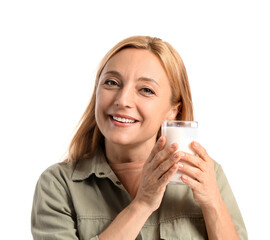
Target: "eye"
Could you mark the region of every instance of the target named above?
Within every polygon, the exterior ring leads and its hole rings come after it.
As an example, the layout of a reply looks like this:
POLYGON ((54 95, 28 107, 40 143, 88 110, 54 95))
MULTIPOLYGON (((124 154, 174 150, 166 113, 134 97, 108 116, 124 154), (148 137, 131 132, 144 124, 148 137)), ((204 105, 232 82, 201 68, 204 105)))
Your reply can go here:
POLYGON ((141 91, 147 95, 151 95, 155 94, 155 92, 149 88, 142 88, 141 91))
POLYGON ((109 79, 105 81, 104 84, 104 85, 111 86, 118 86, 118 85, 117 81, 109 79))

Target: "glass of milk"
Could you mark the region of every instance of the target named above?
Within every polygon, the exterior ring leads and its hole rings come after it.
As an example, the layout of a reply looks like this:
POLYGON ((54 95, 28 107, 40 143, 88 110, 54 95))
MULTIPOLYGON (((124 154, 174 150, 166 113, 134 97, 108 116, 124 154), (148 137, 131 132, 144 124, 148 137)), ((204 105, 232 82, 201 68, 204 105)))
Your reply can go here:
MULTIPOLYGON (((167 139, 166 145, 169 145, 173 143, 177 143, 178 147, 177 151, 187 152, 188 153, 195 154, 193 150, 191 149, 190 144, 193 141, 197 141, 198 135, 198 122, 194 121, 188 121, 170 120, 166 120, 162 122, 161 135, 166 137, 167 139)), ((182 175, 180 171, 179 171, 175 173, 170 182, 170 184, 184 184, 181 178, 182 175)))

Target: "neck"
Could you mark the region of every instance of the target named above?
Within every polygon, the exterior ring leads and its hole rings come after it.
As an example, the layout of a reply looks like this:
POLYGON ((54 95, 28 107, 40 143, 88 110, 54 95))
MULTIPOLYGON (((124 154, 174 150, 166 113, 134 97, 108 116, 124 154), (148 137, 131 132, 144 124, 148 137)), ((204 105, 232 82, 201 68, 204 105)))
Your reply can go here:
POLYGON ((146 161, 150 154, 155 144, 155 138, 153 138, 143 143, 134 145, 123 145, 115 144, 111 142, 105 140, 105 149, 107 158, 109 163, 120 163, 131 162, 142 161, 146 161))

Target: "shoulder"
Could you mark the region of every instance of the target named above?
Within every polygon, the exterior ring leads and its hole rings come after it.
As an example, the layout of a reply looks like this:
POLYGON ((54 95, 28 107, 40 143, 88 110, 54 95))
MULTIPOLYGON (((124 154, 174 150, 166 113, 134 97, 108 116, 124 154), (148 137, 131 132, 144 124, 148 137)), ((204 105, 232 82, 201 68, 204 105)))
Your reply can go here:
POLYGON ((222 171, 222 167, 217 161, 213 160, 214 164, 214 168, 216 173, 220 173, 218 172, 222 171))
POLYGON ((50 166, 46 169, 45 169, 43 173, 50 173, 65 172, 67 172, 65 173, 71 172, 71 174, 74 169, 76 165, 77 164, 70 161, 61 161, 63 162, 59 162, 54 164, 50 166))
POLYGON ((76 165, 70 162, 61 162, 50 166, 41 174, 38 181, 38 185, 48 185, 48 186, 53 183, 56 184, 64 186, 68 184, 71 180, 71 179, 75 166, 76 165))
POLYGON ((231 188, 228 180, 222 167, 218 162, 214 161, 214 166, 216 177, 217 183, 220 191, 223 195, 223 192, 230 193, 231 193, 231 188))
POLYGON ((75 166, 76 165, 70 162, 60 162, 55 164, 54 164, 48 167, 41 175, 41 177, 50 177, 54 178, 65 177, 71 177, 72 174, 74 170, 75 166))

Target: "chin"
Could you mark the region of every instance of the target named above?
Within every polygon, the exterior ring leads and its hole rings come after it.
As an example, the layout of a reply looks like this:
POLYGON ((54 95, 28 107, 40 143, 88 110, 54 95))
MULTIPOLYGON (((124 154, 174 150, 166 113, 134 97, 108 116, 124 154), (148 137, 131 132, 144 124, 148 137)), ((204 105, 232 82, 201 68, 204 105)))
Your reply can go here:
POLYGON ((115 135, 108 138, 106 138, 107 142, 107 143, 111 143, 114 145, 116 145, 124 147, 133 146, 133 147, 137 145, 137 146, 142 144, 146 144, 148 142, 153 140, 154 143, 157 136, 147 137, 144 139, 143 139, 138 136, 133 135, 132 137, 129 133, 129 135, 119 136, 119 133, 116 137, 115 135))
POLYGON ((122 139, 116 138, 118 139, 108 139, 108 142, 110 142, 114 144, 115 145, 123 146, 127 146, 135 144, 135 142, 130 140, 131 139, 126 139, 120 138, 122 139))
POLYGON ((125 134, 121 134, 118 132, 114 132, 109 134, 104 135, 105 138, 107 142, 115 144, 122 144, 120 145, 124 144, 124 145, 129 143, 131 140, 130 135, 125 134))

